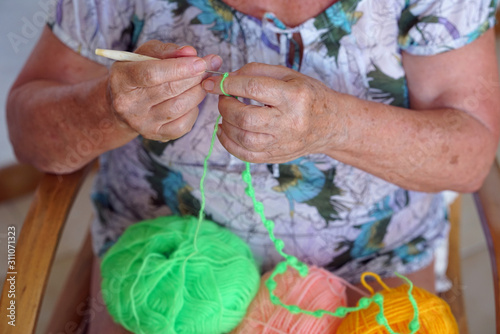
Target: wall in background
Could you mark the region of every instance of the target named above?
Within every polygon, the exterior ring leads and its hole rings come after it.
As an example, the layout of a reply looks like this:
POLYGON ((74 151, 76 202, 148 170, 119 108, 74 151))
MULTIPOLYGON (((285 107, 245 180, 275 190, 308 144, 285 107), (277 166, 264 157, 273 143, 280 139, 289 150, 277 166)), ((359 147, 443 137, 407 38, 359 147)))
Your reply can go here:
POLYGON ((47 11, 48 5, 54 0, 18 0, 14 1, 0 1, 0 108, 0 168, 13 163, 16 161, 8 136, 5 109, 6 100, 9 89, 21 69, 39 37, 44 25, 44 22, 47 16, 47 11))

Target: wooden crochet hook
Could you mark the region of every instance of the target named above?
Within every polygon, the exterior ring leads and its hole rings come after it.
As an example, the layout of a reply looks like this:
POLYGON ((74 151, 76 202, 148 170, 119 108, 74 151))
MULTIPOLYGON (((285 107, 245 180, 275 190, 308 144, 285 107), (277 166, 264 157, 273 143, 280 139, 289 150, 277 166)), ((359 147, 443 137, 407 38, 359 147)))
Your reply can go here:
MULTIPOLYGON (((156 60, 160 60, 160 59, 131 52, 114 50, 102 49, 96 49, 95 54, 106 58, 118 61, 137 61, 156 60)), ((205 70, 205 72, 215 74, 223 75, 225 73, 216 71, 205 70)))

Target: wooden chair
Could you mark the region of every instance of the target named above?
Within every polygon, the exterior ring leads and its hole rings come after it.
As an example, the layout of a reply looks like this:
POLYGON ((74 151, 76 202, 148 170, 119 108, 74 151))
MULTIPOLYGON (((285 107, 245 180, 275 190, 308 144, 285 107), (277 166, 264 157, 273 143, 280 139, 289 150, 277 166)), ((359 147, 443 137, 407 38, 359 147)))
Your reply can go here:
MULTIPOLYGON (((91 167, 90 165, 70 175, 61 176, 45 175, 38 188, 17 243, 16 262, 16 327, 10 326, 6 320, 5 311, 9 306, 11 300, 8 296, 9 284, 4 284, 0 305, 3 314, 0 323, 0 333, 34 333, 42 299, 56 248, 67 216, 78 189, 91 167)), ((57 311, 51 322, 48 333, 84 333, 76 330, 82 321, 88 301, 92 254, 88 236, 76 261, 64 290, 63 296, 56 307, 57 311)), ((474 194, 491 257, 495 289, 496 333, 500 334, 500 293, 499 289, 500 247, 500 166, 495 162, 486 181, 480 190, 474 194)), ((450 252, 448 276, 455 285, 451 292, 441 296, 449 302, 460 326, 460 334, 468 333, 466 317, 461 288, 459 226, 460 202, 456 201, 451 207, 452 228, 450 238, 450 252)))

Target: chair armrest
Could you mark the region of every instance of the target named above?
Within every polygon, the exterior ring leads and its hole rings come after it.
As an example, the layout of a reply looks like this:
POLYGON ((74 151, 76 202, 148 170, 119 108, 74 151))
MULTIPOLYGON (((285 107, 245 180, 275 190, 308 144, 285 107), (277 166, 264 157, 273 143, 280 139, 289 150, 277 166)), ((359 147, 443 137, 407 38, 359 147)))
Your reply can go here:
POLYGON ((499 274, 500 266, 500 167, 496 159, 482 187, 474 194, 474 198, 485 236, 490 256, 493 275, 493 279, 495 294, 496 333, 500 334, 500 292, 499 288, 500 280, 499 274))
POLYGON ((93 162, 75 173, 60 176, 47 174, 44 175, 37 189, 21 231, 16 231, 19 236, 16 246, 15 261, 15 269, 10 271, 15 271, 15 298, 8 298, 10 284, 5 281, 0 301, 1 315, 5 313, 11 302, 15 300, 15 327, 8 324, 9 318, 2 316, 0 323, 0 333, 34 333, 40 307, 50 270, 62 231, 72 204, 80 187, 93 164, 93 162))

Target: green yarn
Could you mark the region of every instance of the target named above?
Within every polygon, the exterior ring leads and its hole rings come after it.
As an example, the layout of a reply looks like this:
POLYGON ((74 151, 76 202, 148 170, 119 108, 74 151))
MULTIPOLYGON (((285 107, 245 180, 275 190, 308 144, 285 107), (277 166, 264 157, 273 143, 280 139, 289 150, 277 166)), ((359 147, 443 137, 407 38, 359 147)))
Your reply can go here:
MULTIPOLYGON (((303 278, 308 274, 308 266, 295 257, 283 252, 284 244, 283 240, 276 238, 274 234, 274 229, 275 223, 271 220, 266 219, 264 212, 264 205, 256 199, 254 189, 252 183, 252 178, 250 170, 250 164, 246 161, 246 168, 242 173, 242 177, 247 186, 245 193, 252 199, 254 210, 259 216, 264 226, 267 229, 270 240, 274 243, 276 251, 286 260, 277 265, 265 283, 268 289, 271 302, 284 308, 294 314, 300 313, 313 316, 318 318, 327 315, 344 318, 349 313, 367 309, 373 302, 379 307, 380 311, 376 320, 379 324, 385 327, 390 334, 398 334, 390 326, 384 313, 384 297, 379 293, 374 294, 371 298, 361 298, 357 307, 339 307, 333 312, 326 310, 320 309, 312 311, 302 309, 297 305, 289 305, 282 302, 279 297, 274 294, 277 284, 275 280, 275 276, 285 273, 288 266, 292 267, 297 270, 303 278)), ((394 273, 399 277, 407 281, 410 286, 408 296, 414 311, 414 316, 408 327, 412 334, 416 333, 420 327, 418 306, 412 294, 413 288, 413 283, 407 278, 397 273, 394 273)))
MULTIPOLYGON (((208 161, 212 153, 216 137, 219 122, 221 118, 221 115, 218 115, 214 128, 211 139, 209 150, 204 160, 203 167, 203 171, 202 176, 200 180, 200 186, 201 204, 198 219, 198 225, 201 225, 204 218, 204 211, 206 203, 204 181, 208 172, 208 161)), ((194 242, 196 248, 196 238, 197 234, 196 232, 194 242)))
MULTIPOLYGON (((222 77, 221 81, 220 82, 220 89, 222 93, 226 96, 230 97, 239 98, 235 96, 233 96, 225 92, 223 84, 224 84, 224 82, 228 76, 230 74, 227 72, 225 72, 222 77)), ((220 119, 220 114, 219 117, 220 119)), ((218 125, 218 120, 217 123, 218 125)))
POLYGON ((181 217, 177 216, 161 217, 131 225, 105 255, 101 264, 102 287, 103 295, 107 308, 113 319, 131 332, 144 334, 155 333, 202 333, 207 334, 228 332, 238 325, 259 288, 260 276, 256 262, 248 245, 238 237, 228 230, 204 219, 205 196, 204 183, 208 168, 208 160, 213 150, 220 114, 213 133, 209 151, 204 161, 202 177, 200 181, 201 205, 198 219, 191 216, 181 217))
POLYGON ((243 318, 248 306, 258 290, 260 276, 251 251, 246 243, 228 230, 208 220, 204 220, 202 224, 198 224, 197 219, 191 216, 182 217, 170 216, 141 222, 130 226, 103 258, 101 267, 103 296, 111 316, 128 330, 137 333, 222 333, 231 331, 243 318), (197 233, 197 251, 192 240, 197 233))
POLYGON ((227 71, 226 73, 223 74, 220 84, 220 88, 222 93, 226 96, 231 96, 231 95, 226 93, 224 89, 223 84, 225 80, 228 76, 229 75, 227 71))
POLYGON ((227 72, 225 72, 222 77, 221 81, 220 82, 220 88, 222 93, 226 96, 231 96, 230 94, 226 93, 224 89, 223 84, 226 78, 228 77, 229 73, 227 72))

